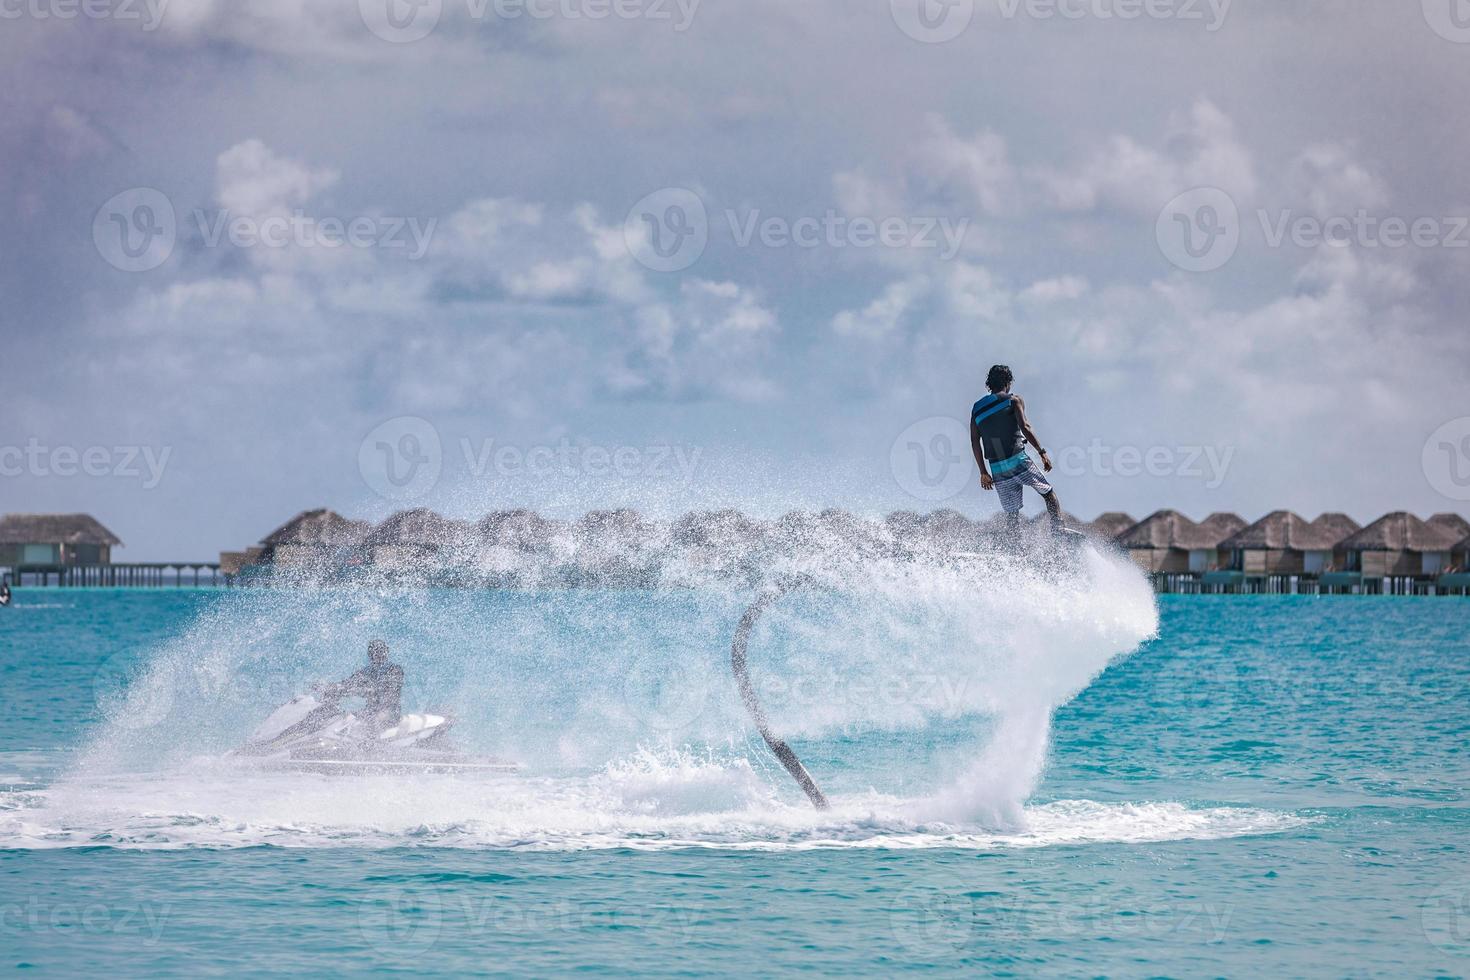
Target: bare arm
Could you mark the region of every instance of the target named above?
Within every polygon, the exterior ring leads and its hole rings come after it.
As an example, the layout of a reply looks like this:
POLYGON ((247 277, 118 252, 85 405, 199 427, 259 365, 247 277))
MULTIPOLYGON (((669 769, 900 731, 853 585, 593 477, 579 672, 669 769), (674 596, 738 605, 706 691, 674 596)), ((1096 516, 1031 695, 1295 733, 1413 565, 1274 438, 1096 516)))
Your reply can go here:
POLYGON ((1049 472, 1053 467, 1047 452, 1042 446, 1030 424, 1025 411, 1024 403, 1020 397, 1014 398, 1017 415, 1024 437, 1040 454, 1044 469, 1049 472))
POLYGON ((980 479, 983 490, 993 490, 993 479, 988 469, 983 450, 979 430, 972 420, 970 427, 970 436, 973 453, 980 471, 980 479))
POLYGON ((355 697, 366 697, 373 689, 373 684, 367 670, 363 669, 337 683, 327 685, 323 693, 332 698, 355 697))

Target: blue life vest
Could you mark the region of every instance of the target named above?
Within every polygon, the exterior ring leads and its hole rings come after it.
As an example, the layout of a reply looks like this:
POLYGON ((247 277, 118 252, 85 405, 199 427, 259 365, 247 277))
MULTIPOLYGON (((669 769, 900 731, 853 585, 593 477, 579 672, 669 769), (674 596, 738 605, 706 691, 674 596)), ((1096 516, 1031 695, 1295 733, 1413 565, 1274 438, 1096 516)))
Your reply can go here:
POLYGON ((978 435, 982 450, 995 475, 1002 475, 1010 469, 1017 469, 1024 461, 1026 442, 1013 394, 989 394, 975 403, 971 413, 972 424, 978 435), (1008 469, 996 464, 1008 464, 1014 462, 1008 469))

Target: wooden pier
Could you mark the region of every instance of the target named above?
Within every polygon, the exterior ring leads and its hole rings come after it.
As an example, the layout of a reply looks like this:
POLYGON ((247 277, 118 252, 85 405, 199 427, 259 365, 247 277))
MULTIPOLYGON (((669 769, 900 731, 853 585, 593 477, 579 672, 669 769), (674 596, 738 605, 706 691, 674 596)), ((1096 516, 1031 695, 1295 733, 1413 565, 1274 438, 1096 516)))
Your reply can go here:
POLYGON ((153 563, 121 563, 0 566, 0 579, 17 588, 24 586, 90 588, 218 587, 230 584, 228 577, 222 574, 218 562, 157 562, 153 563))
POLYGON ((1212 571, 1204 573, 1151 573, 1149 577, 1155 593, 1162 594, 1209 595, 1382 595, 1403 596, 1470 595, 1470 576, 1463 574, 1448 574, 1436 576, 1366 576, 1359 573, 1327 573, 1320 575, 1243 575, 1237 571, 1212 571))

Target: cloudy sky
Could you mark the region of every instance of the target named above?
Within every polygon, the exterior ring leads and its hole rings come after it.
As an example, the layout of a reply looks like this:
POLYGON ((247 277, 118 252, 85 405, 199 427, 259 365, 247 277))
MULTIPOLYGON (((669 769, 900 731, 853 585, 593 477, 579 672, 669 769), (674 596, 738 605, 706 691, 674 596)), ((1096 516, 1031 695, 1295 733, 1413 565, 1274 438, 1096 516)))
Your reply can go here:
POLYGON ((512 504, 567 516, 595 506, 634 505, 659 513, 728 505, 763 514, 836 505, 867 513, 952 506, 979 517, 999 508, 978 486, 961 425, 991 363, 1008 362, 1055 459, 1063 504, 1086 519, 1109 509, 1315 513, 1465 510, 1469 504, 1470 125, 1470 5, 1461 0, 1383 3, 1261 0, 282 0, 6 0, 0 8, 0 511, 91 511, 128 542, 120 558, 201 558, 252 542, 302 508, 324 505, 369 518, 420 502, 465 516, 512 504))

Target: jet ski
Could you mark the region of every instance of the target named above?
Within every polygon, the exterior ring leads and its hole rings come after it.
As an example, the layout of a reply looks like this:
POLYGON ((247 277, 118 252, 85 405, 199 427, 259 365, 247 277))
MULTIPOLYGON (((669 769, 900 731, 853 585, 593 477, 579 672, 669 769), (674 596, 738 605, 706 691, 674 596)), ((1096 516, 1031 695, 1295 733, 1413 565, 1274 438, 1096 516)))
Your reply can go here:
POLYGON ((423 713, 404 715, 395 725, 374 735, 369 724, 318 690, 294 698, 263 721, 242 746, 228 754, 234 758, 249 760, 266 769, 335 774, 438 773, 501 773, 518 771, 518 764, 502 759, 464 755, 445 739, 454 722, 446 715, 423 713))

